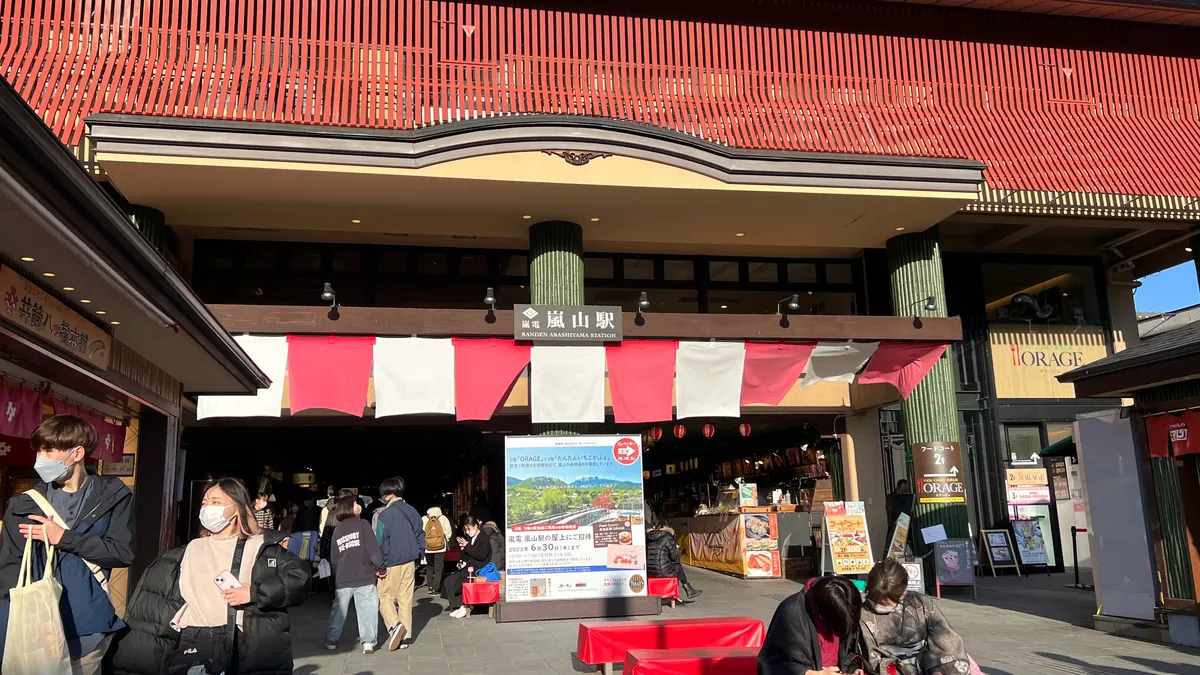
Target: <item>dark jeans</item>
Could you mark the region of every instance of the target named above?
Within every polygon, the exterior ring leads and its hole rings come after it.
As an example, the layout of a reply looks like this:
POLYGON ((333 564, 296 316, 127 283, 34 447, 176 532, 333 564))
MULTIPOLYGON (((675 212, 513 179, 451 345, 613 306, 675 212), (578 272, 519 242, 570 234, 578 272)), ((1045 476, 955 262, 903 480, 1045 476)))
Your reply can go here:
POLYGON ((686 587, 688 583, 687 577, 683 565, 679 565, 679 569, 676 575, 678 581, 681 588, 686 587))
POLYGON ((464 568, 456 571, 446 577, 443 586, 443 596, 448 599, 450 610, 457 610, 463 606, 462 599, 462 589, 468 575, 468 570, 464 568))
POLYGON ((425 557, 427 562, 426 569, 426 584, 430 592, 438 592, 441 588, 443 576, 445 553, 440 551, 439 553, 427 553, 425 557))

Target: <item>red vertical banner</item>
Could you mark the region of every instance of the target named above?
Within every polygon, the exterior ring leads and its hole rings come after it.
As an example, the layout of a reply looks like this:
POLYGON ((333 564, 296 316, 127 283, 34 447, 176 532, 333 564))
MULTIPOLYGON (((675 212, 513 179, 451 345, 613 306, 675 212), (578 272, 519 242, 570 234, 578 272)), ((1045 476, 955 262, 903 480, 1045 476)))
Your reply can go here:
POLYGON ((616 423, 642 423, 671 420, 673 416, 673 399, 676 353, 679 341, 628 340, 619 345, 611 345, 606 348, 608 381, 614 417, 616 423))
POLYGON ((754 403, 764 403, 774 406, 779 404, 799 379, 816 344, 812 343, 753 343, 749 342, 745 344, 746 350, 742 384, 741 405, 748 405, 754 403))
POLYGON ((366 406, 375 337, 342 337, 332 336, 314 337, 288 336, 288 376, 291 414, 310 409, 325 409, 361 417, 366 406))
POLYGON ((529 363, 531 350, 530 346, 517 344, 512 340, 454 338, 456 420, 488 420, 503 403, 518 377, 529 363))
POLYGON ((0 435, 15 437, 28 437, 42 421, 42 405, 40 392, 0 380, 0 435))

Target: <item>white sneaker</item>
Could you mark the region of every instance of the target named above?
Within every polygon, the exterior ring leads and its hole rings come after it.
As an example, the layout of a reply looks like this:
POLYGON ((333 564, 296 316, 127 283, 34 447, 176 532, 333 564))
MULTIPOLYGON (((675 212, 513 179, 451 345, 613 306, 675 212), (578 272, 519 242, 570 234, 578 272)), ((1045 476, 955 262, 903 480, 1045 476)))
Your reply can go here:
POLYGON ((363 654, 373 654, 376 650, 376 645, 373 643, 365 643, 362 647, 363 654))
POLYGON ((464 606, 450 613, 450 617, 458 619, 462 619, 466 617, 467 613, 464 606))

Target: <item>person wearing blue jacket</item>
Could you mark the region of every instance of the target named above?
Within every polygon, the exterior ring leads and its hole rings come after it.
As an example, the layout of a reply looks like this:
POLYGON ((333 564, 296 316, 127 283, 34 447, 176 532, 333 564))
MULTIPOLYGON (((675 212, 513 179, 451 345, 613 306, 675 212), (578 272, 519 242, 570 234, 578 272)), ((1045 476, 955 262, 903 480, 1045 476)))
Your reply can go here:
POLYGON ((127 567, 133 562, 133 499, 129 488, 118 478, 87 474, 84 458, 96 449, 99 435, 91 424, 76 416, 58 415, 45 420, 32 434, 29 442, 38 455, 34 467, 42 480, 33 486, 67 524, 67 529, 52 521, 28 493, 13 497, 5 514, 0 539, 0 592, 6 600, 0 604, 0 641, 6 634, 10 606, 6 596, 16 584, 26 540, 34 539, 33 564, 33 578, 40 578, 46 562, 47 542, 55 547, 54 577, 62 584, 60 612, 74 673, 86 675, 100 673, 101 663, 114 635, 126 626, 116 615, 106 587, 112 569, 127 567))
POLYGON ((384 480, 380 487, 380 495, 386 506, 377 512, 376 534, 382 551, 386 570, 377 583, 381 614, 388 632, 388 649, 408 648, 412 638, 412 615, 415 587, 416 562, 424 556, 425 537, 420 514, 402 499, 406 483, 398 476, 384 480), (407 635, 410 642, 404 642, 407 635))

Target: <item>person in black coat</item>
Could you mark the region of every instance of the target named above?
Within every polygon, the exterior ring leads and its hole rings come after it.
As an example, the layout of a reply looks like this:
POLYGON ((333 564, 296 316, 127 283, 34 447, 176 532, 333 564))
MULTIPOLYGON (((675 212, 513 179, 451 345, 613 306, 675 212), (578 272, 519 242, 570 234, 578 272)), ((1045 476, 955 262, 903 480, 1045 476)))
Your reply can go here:
POLYGON ((466 516, 461 524, 463 536, 458 538, 461 554, 460 568, 446 578, 443 584, 443 594, 449 601, 451 612, 450 616, 454 618, 465 618, 469 610, 462 604, 462 587, 468 580, 469 569, 477 572, 491 562, 491 548, 488 536, 482 532, 481 523, 472 516, 466 516))
POLYGON ((293 671, 290 623, 287 608, 301 605, 310 593, 310 565, 289 553, 281 544, 286 535, 274 530, 259 532, 245 487, 235 479, 220 479, 209 484, 201 512, 201 523, 210 534, 159 556, 142 577, 127 607, 125 619, 131 629, 116 642, 109 656, 115 675, 159 675, 163 673, 187 672, 208 663, 223 665, 226 672, 241 675, 284 675, 293 671), (231 657, 220 646, 229 644, 230 619, 236 620, 231 657), (237 578, 237 584, 216 585, 216 576, 237 578), (242 565, 232 565, 238 553, 233 553, 225 563, 225 554, 242 549, 242 565), (188 575, 181 574, 185 556, 188 560, 188 575), (176 623, 184 625, 182 631, 172 626, 176 623))
POLYGON ((861 593, 850 579, 839 575, 810 579, 804 590, 789 597, 777 607, 758 656, 758 675, 834 675, 838 673, 852 673, 862 675, 865 662, 860 652, 859 627, 862 605, 861 593))
POLYGON ((697 597, 704 592, 694 588, 689 583, 681 562, 679 549, 675 541, 675 533, 671 528, 663 524, 659 524, 647 533, 646 563, 648 576, 654 578, 667 578, 674 577, 678 579, 680 588, 684 589, 689 601, 697 597))
POLYGON ((505 571, 505 536, 494 521, 488 521, 483 526, 483 532, 487 535, 491 551, 491 561, 494 565, 497 571, 505 571))

